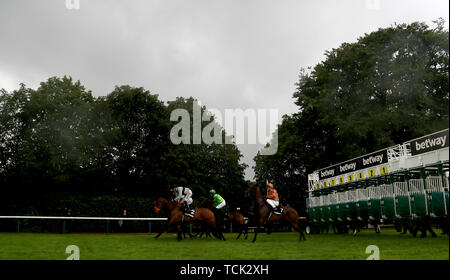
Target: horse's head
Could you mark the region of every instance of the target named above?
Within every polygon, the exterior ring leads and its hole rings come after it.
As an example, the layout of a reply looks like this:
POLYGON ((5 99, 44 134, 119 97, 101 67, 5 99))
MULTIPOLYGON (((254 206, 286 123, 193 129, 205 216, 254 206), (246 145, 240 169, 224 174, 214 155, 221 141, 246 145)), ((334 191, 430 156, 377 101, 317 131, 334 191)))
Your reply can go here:
POLYGON ((256 185, 253 185, 251 186, 244 191, 244 195, 245 197, 249 197, 250 195, 255 196, 257 194, 258 188, 256 185))
POLYGON ((159 198, 154 203, 154 209, 157 214, 161 209, 162 208, 167 205, 168 201, 165 199, 161 197, 159 198))
POLYGON ((230 211, 229 213, 228 211, 228 218, 231 220, 233 220, 235 216, 235 212, 234 211, 230 211))

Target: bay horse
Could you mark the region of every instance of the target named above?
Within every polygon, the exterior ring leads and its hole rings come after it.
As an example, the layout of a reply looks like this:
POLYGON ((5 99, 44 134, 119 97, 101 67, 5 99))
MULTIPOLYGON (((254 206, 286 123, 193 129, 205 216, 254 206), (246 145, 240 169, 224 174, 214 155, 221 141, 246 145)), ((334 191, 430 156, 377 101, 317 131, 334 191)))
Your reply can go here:
POLYGON ((240 238, 241 234, 244 233, 244 236, 246 240, 248 236, 248 225, 245 220, 245 218, 243 215, 243 214, 236 210, 237 211, 230 211, 228 214, 228 218, 230 221, 231 222, 237 226, 239 234, 238 235, 236 239, 236 240, 240 238))
MULTIPOLYGON (((191 222, 198 223, 207 228, 211 231, 216 238, 226 241, 220 229, 216 227, 216 219, 213 212, 209 209, 205 208, 195 208, 195 214, 193 218, 185 215, 176 202, 160 197, 156 202, 155 200, 154 210, 158 213, 162 208, 167 208, 169 214, 166 229, 167 231, 171 225, 177 227, 177 239, 180 241, 182 238, 182 228, 184 222, 191 222)), ((154 237, 157 238, 163 233, 165 229, 163 227, 160 232, 154 237)))
MULTIPOLYGON (((238 233, 239 233, 236 239, 237 240, 239 239, 243 232, 246 240, 248 236, 248 224, 243 214, 236 210, 234 210, 229 212, 225 215, 228 217, 229 222, 233 224, 236 228, 238 233)), ((209 231, 205 230, 206 229, 201 228, 201 232, 195 235, 193 235, 201 238, 204 234, 207 238, 211 236, 210 235, 209 231)))
POLYGON ((300 237, 299 241, 303 239, 306 240, 305 234, 300 227, 298 223, 298 214, 296 210, 288 206, 283 206, 283 211, 282 215, 271 214, 272 210, 263 197, 260 188, 256 186, 250 186, 245 192, 245 196, 252 195, 254 198, 256 203, 255 205, 256 209, 255 224, 256 222, 255 234, 252 242, 255 242, 259 229, 262 225, 271 223, 277 221, 284 220, 288 222, 295 230, 299 232, 300 237))

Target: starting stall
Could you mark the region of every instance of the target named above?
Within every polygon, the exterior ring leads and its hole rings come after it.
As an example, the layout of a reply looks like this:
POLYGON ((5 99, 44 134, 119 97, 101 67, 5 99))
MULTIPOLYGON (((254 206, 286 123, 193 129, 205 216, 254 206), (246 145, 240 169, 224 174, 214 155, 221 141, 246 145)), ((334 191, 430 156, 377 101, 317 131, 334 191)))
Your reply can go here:
POLYGON ((449 128, 416 139, 318 170, 308 175, 309 196, 307 200, 307 209, 310 225, 315 232, 327 231, 331 228, 341 230, 356 226, 362 227, 373 224, 378 233, 380 224, 388 224, 401 225, 425 218, 438 219, 448 219, 449 203, 449 128))

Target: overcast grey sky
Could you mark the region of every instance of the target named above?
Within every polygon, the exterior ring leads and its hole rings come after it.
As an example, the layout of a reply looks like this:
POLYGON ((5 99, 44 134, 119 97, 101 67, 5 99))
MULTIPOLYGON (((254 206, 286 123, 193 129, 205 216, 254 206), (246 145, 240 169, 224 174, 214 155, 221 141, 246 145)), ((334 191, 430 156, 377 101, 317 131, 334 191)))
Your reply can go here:
MULTIPOLYGON (((22 81, 29 87, 35 88, 49 77, 68 75, 79 81, 96 96, 109 94, 116 85, 128 84, 134 86, 141 86, 160 96, 163 101, 173 100, 176 96, 197 97, 206 107, 221 109, 274 108, 279 110, 279 116, 296 112, 292 97, 301 67, 314 66, 324 58, 324 52, 337 47, 344 42, 354 42, 366 33, 398 23, 410 23, 414 21, 423 21, 431 25, 433 20, 444 17, 448 29, 449 13, 449 0, 322 0, 316 1, 286 0, 114 0, 80 0, 80 10, 70 10, 66 8, 66 0, 0 0, 0 88, 14 90, 22 81)), ((253 167, 253 158, 261 145, 239 145, 244 157, 243 161, 253 167)), ((249 168, 245 177, 252 180, 253 170, 249 168)))

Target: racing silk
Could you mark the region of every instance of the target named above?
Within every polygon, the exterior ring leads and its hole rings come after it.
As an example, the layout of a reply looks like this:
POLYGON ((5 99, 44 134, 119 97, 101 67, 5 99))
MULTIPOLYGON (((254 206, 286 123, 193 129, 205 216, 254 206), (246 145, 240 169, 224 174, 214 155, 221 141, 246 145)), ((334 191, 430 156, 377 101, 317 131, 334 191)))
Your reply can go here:
POLYGON ((176 201, 178 201, 182 199, 184 201, 192 196, 192 192, 189 188, 177 187, 176 190, 176 197, 173 199, 176 201), (184 193, 183 191, 184 188, 184 193))
POLYGON ((214 207, 216 207, 224 201, 224 200, 220 195, 216 194, 215 193, 213 197, 213 201, 214 207))
POLYGON ((268 191, 268 195, 267 193, 266 199, 270 199, 272 200, 279 201, 279 198, 276 190, 272 188, 273 189, 269 189, 268 191))

